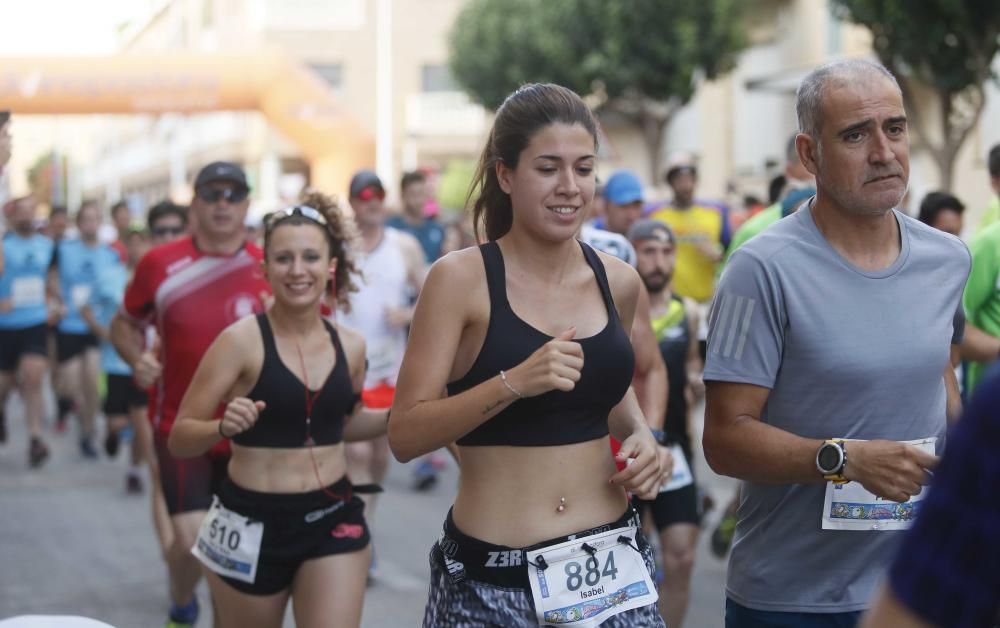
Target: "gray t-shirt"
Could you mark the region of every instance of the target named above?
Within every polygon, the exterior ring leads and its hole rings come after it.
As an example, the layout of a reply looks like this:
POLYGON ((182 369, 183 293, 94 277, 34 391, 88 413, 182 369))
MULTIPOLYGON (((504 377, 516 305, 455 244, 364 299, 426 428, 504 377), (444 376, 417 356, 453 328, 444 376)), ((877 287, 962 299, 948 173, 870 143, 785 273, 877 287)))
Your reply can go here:
MULTIPOLYGON (((755 384, 772 390, 760 419, 773 426, 806 438, 886 439, 900 441, 936 436, 940 447, 946 426, 944 371, 948 365, 955 315, 972 261, 964 242, 894 211, 901 233, 901 253, 891 266, 878 272, 861 271, 836 252, 817 229, 809 206, 798 212, 774 224, 736 251, 721 278, 711 312, 705 380, 755 384)), ((899 541, 900 532, 822 530, 825 483, 774 485, 746 482, 742 485, 737 525, 728 572, 727 595, 737 603, 759 610, 793 612, 849 612, 866 608, 899 541)))

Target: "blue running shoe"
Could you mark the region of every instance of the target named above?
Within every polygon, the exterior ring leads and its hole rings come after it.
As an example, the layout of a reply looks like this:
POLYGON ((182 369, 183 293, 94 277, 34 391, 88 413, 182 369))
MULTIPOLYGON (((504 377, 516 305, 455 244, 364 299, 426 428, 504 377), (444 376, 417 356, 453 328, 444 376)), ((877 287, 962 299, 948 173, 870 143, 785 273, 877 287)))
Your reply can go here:
POLYGON ((197 598, 193 598, 189 605, 181 606, 172 602, 165 628, 194 628, 199 615, 199 607, 197 598))

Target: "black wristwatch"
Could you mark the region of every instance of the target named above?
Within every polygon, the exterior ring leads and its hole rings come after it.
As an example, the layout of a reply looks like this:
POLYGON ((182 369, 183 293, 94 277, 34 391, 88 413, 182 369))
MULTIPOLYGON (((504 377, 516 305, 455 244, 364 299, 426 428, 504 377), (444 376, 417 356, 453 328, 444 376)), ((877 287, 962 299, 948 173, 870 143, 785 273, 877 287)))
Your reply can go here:
POLYGON ((846 451, 843 445, 843 440, 837 439, 832 439, 826 441, 818 450, 816 456, 816 464, 817 468, 826 480, 841 484, 850 482, 843 474, 847 461, 847 456, 846 451))

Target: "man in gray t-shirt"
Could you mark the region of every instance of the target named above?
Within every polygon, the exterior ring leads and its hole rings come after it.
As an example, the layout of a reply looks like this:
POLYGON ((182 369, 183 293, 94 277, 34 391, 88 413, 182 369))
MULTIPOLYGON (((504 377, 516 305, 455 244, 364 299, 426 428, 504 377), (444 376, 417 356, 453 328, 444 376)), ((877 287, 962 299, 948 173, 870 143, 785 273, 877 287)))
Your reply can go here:
POLYGON ((744 480, 727 584, 727 628, 764 625, 850 626, 867 604, 898 540, 898 519, 907 517, 911 507, 895 505, 918 495, 936 461, 932 443, 923 449, 902 442, 936 437, 940 449, 946 426, 946 385, 954 319, 971 259, 962 241, 930 228, 893 209, 903 197, 908 173, 908 147, 901 95, 893 77, 882 67, 866 61, 841 61, 814 70, 799 87, 797 147, 804 165, 817 177, 817 196, 797 213, 772 225, 734 254, 721 279, 712 308, 705 379, 708 385, 704 442, 706 457, 715 471, 744 480), (830 504, 851 503, 839 515, 830 504))

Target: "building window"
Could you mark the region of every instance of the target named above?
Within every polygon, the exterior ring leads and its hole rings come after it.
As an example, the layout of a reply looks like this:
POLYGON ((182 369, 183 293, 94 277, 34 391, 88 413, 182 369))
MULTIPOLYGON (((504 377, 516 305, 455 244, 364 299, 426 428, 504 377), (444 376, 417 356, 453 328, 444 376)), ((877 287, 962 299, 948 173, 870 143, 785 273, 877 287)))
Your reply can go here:
POLYGON ((441 64, 427 64, 422 66, 421 71, 421 88, 423 92, 446 92, 459 91, 459 87, 453 78, 447 65, 441 64))
POLYGON ((342 93, 343 89, 343 68, 342 64, 310 64, 309 67, 319 75, 334 93, 342 93))

